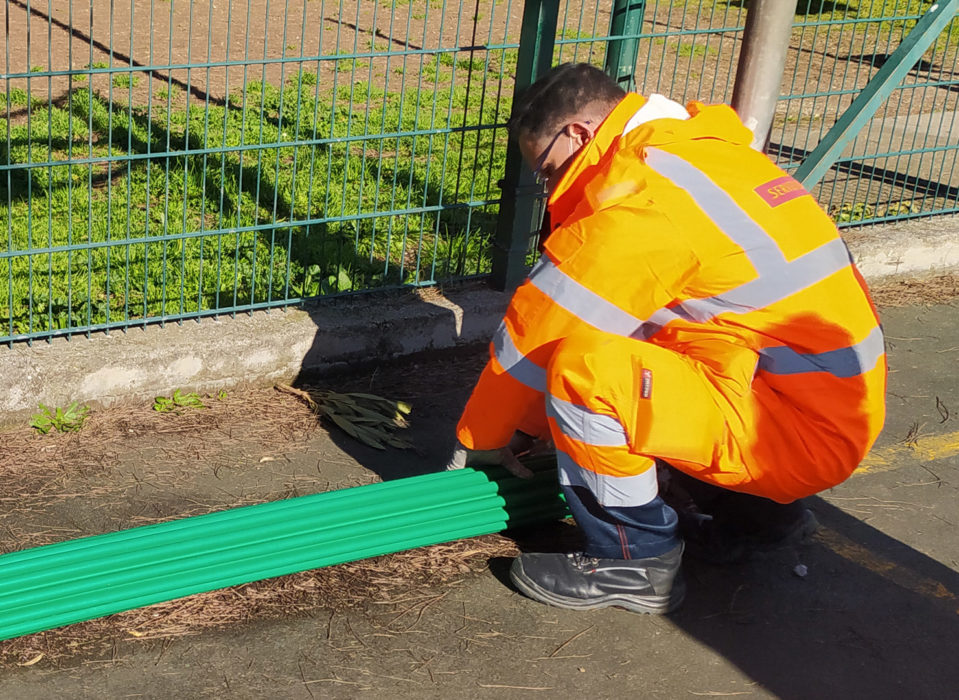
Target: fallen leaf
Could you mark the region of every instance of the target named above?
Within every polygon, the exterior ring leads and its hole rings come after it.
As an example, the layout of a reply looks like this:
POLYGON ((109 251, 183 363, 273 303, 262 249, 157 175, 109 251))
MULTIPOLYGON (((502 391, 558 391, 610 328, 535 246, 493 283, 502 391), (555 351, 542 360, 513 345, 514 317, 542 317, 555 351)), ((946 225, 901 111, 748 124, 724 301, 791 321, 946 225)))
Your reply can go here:
POLYGON ((44 657, 44 653, 38 653, 35 657, 23 663, 19 663, 18 666, 25 667, 31 666, 37 663, 44 657))

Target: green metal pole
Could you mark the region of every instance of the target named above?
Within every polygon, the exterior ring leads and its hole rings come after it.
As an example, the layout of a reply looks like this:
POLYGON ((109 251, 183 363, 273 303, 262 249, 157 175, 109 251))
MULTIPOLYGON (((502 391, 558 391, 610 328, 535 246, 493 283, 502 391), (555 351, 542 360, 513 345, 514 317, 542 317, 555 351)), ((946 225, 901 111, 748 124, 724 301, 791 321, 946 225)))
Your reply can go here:
POLYGON ((614 0, 610 23, 610 37, 623 37, 609 39, 605 63, 605 72, 616 80, 624 90, 631 91, 636 89, 635 73, 639 51, 639 41, 638 37, 641 32, 646 2, 645 0, 614 0))
MULTIPOLYGON (((491 283, 493 287, 502 291, 514 289, 526 276, 525 258, 530 238, 539 229, 540 215, 537 201, 541 193, 530 171, 523 164, 518 145, 511 139, 508 145, 504 177, 501 182, 502 196, 498 217, 492 258, 491 283)), ((529 86, 551 66, 556 33, 559 0, 527 0, 524 9, 517 63, 514 96, 529 86)))
POLYGON ((923 54, 959 11, 959 0, 944 0, 932 5, 856 98, 808 157, 798 167, 794 176, 807 189, 812 188, 837 161, 846 147, 857 135, 923 54))
POLYGON ((539 460, 547 468, 528 480, 517 479, 501 468, 444 472, 245 507, 33 548, 0 556, 0 640, 10 638, 215 589, 447 541, 497 532, 506 528, 565 517, 567 509, 558 492, 555 467, 539 460))

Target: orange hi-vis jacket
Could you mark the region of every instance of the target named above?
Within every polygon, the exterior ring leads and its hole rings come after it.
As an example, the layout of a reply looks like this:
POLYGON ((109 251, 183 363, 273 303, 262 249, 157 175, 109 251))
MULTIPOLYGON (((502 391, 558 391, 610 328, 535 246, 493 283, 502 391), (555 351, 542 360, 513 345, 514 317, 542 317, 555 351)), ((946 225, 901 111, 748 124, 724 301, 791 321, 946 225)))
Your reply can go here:
MULTIPOLYGON (((870 448, 883 424, 886 369, 882 331, 865 286, 831 220, 799 183, 750 146, 752 136, 730 107, 689 103, 689 119, 633 120, 647 99, 629 93, 609 115, 552 192, 548 204, 552 231, 543 244, 544 255, 515 294, 491 345, 491 355, 456 428, 460 442, 473 450, 505 446, 517 429, 546 437, 550 428, 545 414, 546 370, 559 343, 581 331, 596 330, 669 349, 702 376, 725 424, 717 435, 695 435, 682 414, 657 417, 655 428, 666 436, 657 444, 703 442, 709 458, 689 462, 680 448, 674 454, 646 453, 643 441, 628 435, 630 452, 647 457, 646 469, 658 457, 705 481, 786 503, 836 485, 849 476, 870 448)), ((657 377, 656 391, 669 391, 669 377, 657 377)))

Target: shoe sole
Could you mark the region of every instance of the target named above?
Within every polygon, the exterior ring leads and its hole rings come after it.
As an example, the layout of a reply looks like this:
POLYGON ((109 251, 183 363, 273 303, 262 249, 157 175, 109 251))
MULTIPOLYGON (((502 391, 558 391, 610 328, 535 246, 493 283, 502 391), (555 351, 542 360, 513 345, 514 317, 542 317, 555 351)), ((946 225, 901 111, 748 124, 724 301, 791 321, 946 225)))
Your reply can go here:
POLYGON ((555 607, 578 610, 590 610, 608 607, 620 607, 633 612, 644 614, 665 614, 673 611, 681 605, 685 596, 685 586, 681 576, 677 576, 673 590, 668 596, 634 596, 627 594, 612 594, 587 600, 562 596, 542 588, 522 572, 510 570, 510 579, 523 594, 532 599, 555 607))

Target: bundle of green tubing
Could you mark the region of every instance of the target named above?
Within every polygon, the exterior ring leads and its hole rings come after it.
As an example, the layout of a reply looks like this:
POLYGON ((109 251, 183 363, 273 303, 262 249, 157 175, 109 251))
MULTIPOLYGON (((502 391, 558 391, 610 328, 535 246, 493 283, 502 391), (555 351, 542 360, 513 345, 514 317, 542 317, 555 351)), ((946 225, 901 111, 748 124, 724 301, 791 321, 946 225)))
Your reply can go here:
POLYGON ((469 469, 437 473, 233 509, 13 552, 0 556, 0 639, 7 639, 210 590, 502 530, 566 516, 566 507, 558 492, 555 469, 538 472, 532 480, 518 479, 500 468, 469 469))

